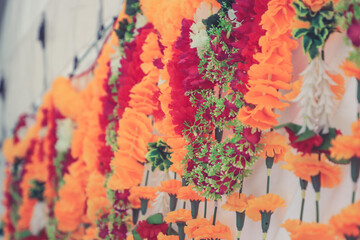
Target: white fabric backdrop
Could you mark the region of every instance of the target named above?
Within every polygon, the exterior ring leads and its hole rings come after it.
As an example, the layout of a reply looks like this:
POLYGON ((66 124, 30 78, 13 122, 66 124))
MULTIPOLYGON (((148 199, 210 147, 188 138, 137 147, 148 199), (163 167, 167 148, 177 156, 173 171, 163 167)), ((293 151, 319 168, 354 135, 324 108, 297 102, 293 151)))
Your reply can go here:
MULTIPOLYGON (((1 110, 0 124, 6 126, 6 135, 9 136, 20 114, 31 111, 33 103, 40 103, 41 97, 44 91, 43 80, 43 66, 42 51, 40 43, 37 39, 38 30, 44 11, 46 16, 46 56, 47 62, 46 75, 48 87, 56 76, 70 74, 72 67, 73 57, 77 54, 81 54, 96 38, 98 27, 100 0, 12 0, 7 2, 1 24, 0 41, 0 74, 5 75, 7 90, 7 96, 5 104, 0 104, 1 110)), ((280 195, 286 200, 287 208, 281 208, 273 214, 267 240, 289 240, 288 233, 278 225, 288 218, 293 219, 299 217, 300 205, 300 191, 298 179, 288 171, 281 170, 277 163, 272 170, 270 191, 280 195)), ((343 167, 344 180, 340 186, 330 190, 325 189, 321 190, 320 211, 320 221, 326 224, 332 214, 336 213, 343 207, 350 203, 352 184, 350 180, 348 167, 343 167)), ((356 98, 356 79, 348 79, 346 93, 333 120, 334 126, 341 129, 344 134, 350 134, 350 124, 356 120, 357 105, 356 98)), ((254 174, 245 181, 244 193, 259 196, 265 193, 266 175, 266 170, 263 159, 254 166, 254 174)), ((335 69, 346 56, 347 51, 340 34, 333 35, 326 47, 326 61, 335 69)), ((122 0, 103 0, 103 19, 106 24, 121 11, 122 0)), ((261 226, 259 222, 254 223, 247 217, 242 235, 242 239, 248 240, 261 239, 261 226)), ((315 221, 315 198, 311 184, 309 185, 306 198, 304 221, 315 221)), ((235 213, 230 213, 219 208, 218 219, 232 228, 234 240, 236 236, 235 227, 235 213)), ((295 76, 306 67, 307 61, 301 50, 297 50, 294 55, 295 76)), ((297 108, 293 105, 283 113, 282 122, 296 121, 297 108)), ((80 71, 88 66, 95 56, 95 50, 80 67, 80 71)), ((1 176, 0 181, 3 182, 4 159, 1 154, 1 176)), ((212 215, 213 203, 208 203, 208 216, 212 215)), ((0 207, 0 215, 5 211, 0 207)), ((200 205, 200 212, 202 212, 203 204, 200 205)), ((2 200, 4 195, 0 194, 2 200)))

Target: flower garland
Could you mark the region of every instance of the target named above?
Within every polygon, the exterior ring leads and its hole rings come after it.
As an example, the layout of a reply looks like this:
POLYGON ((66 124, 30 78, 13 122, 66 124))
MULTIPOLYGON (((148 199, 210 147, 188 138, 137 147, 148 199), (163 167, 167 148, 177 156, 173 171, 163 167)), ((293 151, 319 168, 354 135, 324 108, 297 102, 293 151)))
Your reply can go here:
MULTIPOLYGON (((270 171, 274 163, 286 162, 280 167, 292 171, 300 181, 302 196, 300 220, 287 220, 283 225, 294 239, 314 238, 333 239, 337 236, 354 239, 359 237, 355 187, 351 204, 332 218, 329 224, 302 222, 307 184, 311 182, 316 193, 316 219, 319 223, 319 200, 321 187, 333 188, 341 183, 341 166, 328 162, 351 164, 351 177, 356 187, 359 172, 357 140, 359 122, 353 123, 351 136, 343 136, 331 126, 330 116, 344 93, 344 79, 328 67, 320 56, 319 50, 332 32, 337 31, 336 15, 351 21, 346 24, 347 35, 356 48, 357 6, 353 1, 335 7, 331 1, 296 0, 292 9, 290 0, 160 1, 158 6, 147 0, 128 0, 97 60, 93 76, 84 89, 77 83, 77 79, 57 78, 44 98, 35 118, 27 115, 21 116, 11 138, 4 142, 3 151, 7 161, 6 171, 4 233, 8 239, 181 239, 234 239, 229 227, 216 220, 220 200, 226 195, 227 201, 220 207, 236 213, 237 240, 242 234, 246 215, 255 222, 261 220, 264 240, 269 230, 270 219, 277 209, 286 205, 284 199, 270 192, 270 171), (263 158, 267 168, 267 194, 257 197, 243 193, 245 178, 251 174, 253 165, 258 158, 263 158), (295 38, 301 38, 304 50, 311 60, 301 79, 290 86, 292 75, 291 52, 298 45, 290 38, 293 26, 300 27, 292 32, 295 38), (301 108, 300 117, 305 120, 301 126, 292 123, 284 125, 289 135, 290 146, 277 128, 279 114, 275 112, 288 106, 289 101, 298 101, 301 108), (207 219, 207 203, 214 199, 214 214, 207 219), (199 216, 200 205, 204 204, 204 218, 199 216), (295 22, 294 15, 308 23, 295 22), (159 187, 151 179, 159 176, 159 187), (291 146, 299 152, 295 155, 289 151, 291 146), (292 88, 293 92, 283 95, 283 91, 292 88), (171 170, 174 174, 174 179, 169 180, 171 170), (182 208, 176 203, 182 200, 182 208), (341 16, 335 9, 346 14, 341 16)), ((355 58, 349 58, 344 68, 348 75, 358 75, 355 58)))

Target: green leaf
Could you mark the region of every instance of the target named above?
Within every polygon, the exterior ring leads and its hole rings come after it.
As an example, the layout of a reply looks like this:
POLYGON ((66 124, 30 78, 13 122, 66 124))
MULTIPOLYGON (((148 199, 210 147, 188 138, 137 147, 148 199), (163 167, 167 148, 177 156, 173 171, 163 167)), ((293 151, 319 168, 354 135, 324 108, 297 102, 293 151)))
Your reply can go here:
POLYGON ((328 20, 332 20, 330 19, 334 18, 334 11, 320 11, 320 14, 325 18, 328 20))
POLYGON ((311 20, 311 24, 313 28, 314 27, 318 29, 320 28, 324 28, 325 26, 323 20, 323 16, 320 14, 316 14, 315 17, 314 16, 311 20))
POLYGON ((162 224, 163 222, 163 215, 160 213, 156 213, 158 214, 155 214, 147 218, 147 223, 152 224, 162 224))
POLYGON ((17 232, 14 234, 16 235, 15 238, 18 239, 22 239, 26 237, 31 236, 31 235, 30 231, 26 230, 27 231, 17 232))
POLYGON ((143 240, 140 236, 136 230, 138 229, 136 227, 132 232, 134 240, 143 240))
POLYGON ((302 1, 296 1, 298 2, 293 2, 293 4, 295 8, 296 12, 298 16, 304 17, 309 14, 309 10, 302 1))
POLYGON ((308 52, 312 44, 312 39, 307 35, 305 35, 303 39, 303 48, 305 52, 308 52))
POLYGON ((305 129, 307 130, 303 133, 299 135, 298 136, 297 140, 295 141, 298 142, 305 141, 306 140, 316 135, 315 134, 313 131, 312 131, 308 129, 305 129))
POLYGON ((311 59, 314 59, 319 53, 318 49, 316 45, 317 44, 312 43, 314 44, 311 44, 309 51, 308 50, 311 59))
POLYGON ((350 163, 350 159, 342 159, 338 160, 334 158, 333 158, 328 154, 326 154, 327 159, 332 162, 336 164, 341 164, 343 165, 348 164, 350 163))
POLYGON ((331 140, 335 138, 337 134, 336 133, 336 129, 332 128, 330 128, 329 131, 329 133, 325 134, 320 133, 319 135, 321 136, 323 140, 322 144, 318 147, 315 147, 314 150, 323 151, 327 151, 332 146, 331 144, 331 140))
POLYGON ((319 35, 318 35, 321 40, 322 44, 324 44, 329 35, 329 31, 328 28, 323 28, 319 33, 319 35))
POLYGON ((301 28, 297 29, 294 29, 292 33, 294 38, 296 38, 296 39, 301 37, 307 34, 309 30, 306 28, 301 28))
POLYGON ((302 126, 292 123, 287 123, 285 124, 279 125, 273 128, 275 129, 279 129, 285 127, 289 128, 294 134, 296 134, 300 131, 301 127, 302 126))

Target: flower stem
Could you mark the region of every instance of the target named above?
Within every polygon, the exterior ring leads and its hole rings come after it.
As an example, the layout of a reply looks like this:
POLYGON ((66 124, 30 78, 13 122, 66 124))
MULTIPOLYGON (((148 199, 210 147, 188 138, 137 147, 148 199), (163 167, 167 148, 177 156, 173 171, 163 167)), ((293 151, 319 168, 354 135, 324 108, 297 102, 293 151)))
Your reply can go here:
POLYGON ((206 218, 207 210, 207 198, 205 198, 204 207, 204 218, 206 218))
POLYGON ((216 221, 217 212, 218 204, 217 200, 214 201, 215 205, 214 210, 213 221, 213 225, 215 225, 216 221))
POLYGON ((270 180, 271 170, 273 166, 274 161, 274 157, 266 157, 267 174, 267 188, 266 192, 267 194, 269 193, 270 185, 270 180))
POLYGON ((176 179, 177 175, 176 171, 175 173, 174 171, 174 179, 176 179))
POLYGON ((269 193, 270 185, 270 177, 271 169, 268 168, 267 171, 267 186, 266 193, 268 194, 269 193))
POLYGON ((170 235, 172 224, 170 221, 167 231, 167 235, 170 235))
POLYGON ((320 192, 316 192, 316 222, 319 223, 319 204, 320 196, 320 192))
POLYGON ((238 231, 237 238, 237 240, 240 240, 241 232, 243 231, 238 231))
POLYGON ((352 195, 352 203, 355 203, 356 194, 357 184, 355 181, 354 184, 352 195))
POLYGON ((145 181, 145 186, 147 186, 148 182, 149 174, 149 170, 147 170, 145 181))
POLYGON ((308 181, 304 180, 300 178, 299 177, 300 182, 301 192, 302 201, 301 205, 300 218, 300 222, 302 222, 303 216, 304 207, 305 201, 305 196, 306 190, 308 183, 308 181))
POLYGON ((301 206, 300 217, 300 221, 301 223, 303 219, 303 215, 305 200, 305 190, 302 190, 302 199, 301 206))
POLYGON ((267 232, 263 233, 263 235, 262 240, 265 240, 267 236, 267 232))

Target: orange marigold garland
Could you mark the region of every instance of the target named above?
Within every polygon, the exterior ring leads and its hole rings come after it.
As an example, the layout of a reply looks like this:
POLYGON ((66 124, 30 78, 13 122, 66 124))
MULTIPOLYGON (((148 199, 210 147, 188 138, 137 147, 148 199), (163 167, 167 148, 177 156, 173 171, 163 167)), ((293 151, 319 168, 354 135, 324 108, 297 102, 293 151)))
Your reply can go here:
POLYGON ((268 9, 262 17, 261 26, 266 30, 266 34, 260 38, 259 43, 262 48, 261 52, 254 55, 254 57, 259 63, 252 66, 249 71, 249 90, 245 95, 245 101, 253 107, 247 105, 239 110, 238 117, 244 124, 264 130, 273 127, 279 123, 276 119, 281 115, 273 113, 275 109, 283 110, 289 104, 280 102, 286 100, 278 90, 282 89, 286 90, 290 89, 291 74, 292 70, 291 59, 291 51, 297 47, 297 43, 291 39, 290 31, 295 13, 292 7, 290 1, 271 0, 268 5, 268 9))

